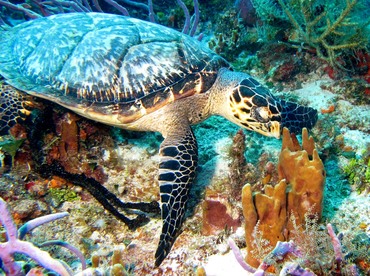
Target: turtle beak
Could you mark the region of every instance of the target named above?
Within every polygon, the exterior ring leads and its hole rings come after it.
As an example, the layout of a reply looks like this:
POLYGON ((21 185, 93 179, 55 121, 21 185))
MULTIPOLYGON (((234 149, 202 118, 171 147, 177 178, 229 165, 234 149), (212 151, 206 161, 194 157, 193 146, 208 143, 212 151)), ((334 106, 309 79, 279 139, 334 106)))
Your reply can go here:
POLYGON ((277 121, 269 121, 271 122, 263 123, 265 124, 257 123, 255 124, 259 126, 257 127, 253 127, 254 124, 251 124, 252 127, 248 128, 258 133, 268 137, 273 137, 277 139, 279 139, 281 134, 280 129, 281 131, 281 124, 277 121))
POLYGON ((269 121, 269 127, 268 125, 269 130, 268 134, 269 133, 271 137, 276 137, 274 138, 278 139, 280 138, 281 130, 281 124, 279 122, 275 121, 271 121, 270 123, 269 121))

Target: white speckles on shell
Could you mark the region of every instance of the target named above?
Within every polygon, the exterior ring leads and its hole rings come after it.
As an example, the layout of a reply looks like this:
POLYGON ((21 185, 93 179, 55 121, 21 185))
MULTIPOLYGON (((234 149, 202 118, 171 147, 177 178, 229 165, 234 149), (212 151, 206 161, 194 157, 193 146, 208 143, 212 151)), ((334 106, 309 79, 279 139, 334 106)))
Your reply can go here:
POLYGON ((176 79, 183 78, 188 71, 186 68, 182 69, 182 65, 178 56, 176 44, 172 42, 153 42, 149 43, 136 45, 130 48, 124 60, 124 62, 120 70, 120 76, 125 82, 125 93, 128 98, 135 98, 139 96, 145 95, 160 88, 175 82, 176 79))
MULTIPOLYGON (((116 76, 121 65, 121 61, 128 48, 137 43, 139 39, 135 32, 134 25, 122 25, 108 26, 102 29, 95 30, 85 34, 80 43, 75 47, 73 52, 65 63, 63 68, 56 78, 57 82, 62 82, 67 81, 74 84, 77 89, 86 89, 87 93, 95 93, 99 90, 109 90, 114 91, 112 101, 119 101, 119 95, 120 85, 122 81, 116 76), (99 87, 94 89, 94 86, 99 87)), ((78 96, 84 96, 80 92, 78 96)))
MULTIPOLYGON (((28 22, 5 32, 6 38, 0 38, 0 48, 5 49, 0 55, 0 73, 16 88, 27 91, 34 95, 38 93, 44 98, 59 99, 67 106, 77 106, 83 102, 120 103, 122 117, 134 119, 143 115, 179 98, 207 91, 214 81, 219 68, 228 65, 224 60, 192 38, 169 28, 160 25, 123 16, 97 13, 72 13, 52 16, 28 22), (136 100, 140 100, 140 105, 136 105, 136 100)), ((117 112, 108 109, 103 112, 117 112)))

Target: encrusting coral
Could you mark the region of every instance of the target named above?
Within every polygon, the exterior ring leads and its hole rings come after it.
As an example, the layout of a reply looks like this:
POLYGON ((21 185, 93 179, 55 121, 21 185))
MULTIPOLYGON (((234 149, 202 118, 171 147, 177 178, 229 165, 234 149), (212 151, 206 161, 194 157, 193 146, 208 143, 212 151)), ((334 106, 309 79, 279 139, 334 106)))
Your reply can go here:
POLYGON ((251 185, 247 184, 243 187, 242 194, 242 198, 243 214, 246 221, 245 227, 246 235, 246 242, 248 249, 246 260, 250 265, 257 267, 261 261, 256 258, 256 232, 262 234, 261 239, 268 241, 270 246, 274 247, 278 241, 289 240, 290 231, 294 228, 289 219, 290 214, 294 214, 297 224, 303 224, 307 212, 321 216, 323 195, 325 179, 325 172, 323 163, 319 157, 313 141, 312 137, 309 138, 307 129, 302 130, 302 148, 294 134, 290 135, 289 130, 284 128, 283 135, 282 149, 279 159, 278 170, 280 182, 276 186, 266 185, 264 194, 260 193, 253 195, 251 185))

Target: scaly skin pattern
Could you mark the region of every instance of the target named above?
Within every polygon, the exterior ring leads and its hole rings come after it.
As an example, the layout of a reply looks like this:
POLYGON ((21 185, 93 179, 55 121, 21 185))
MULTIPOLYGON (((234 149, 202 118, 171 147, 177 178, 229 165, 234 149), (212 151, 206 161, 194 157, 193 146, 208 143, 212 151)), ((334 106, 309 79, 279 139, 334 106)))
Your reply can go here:
POLYGON ((2 84, 0 82, 0 135, 5 135, 9 129, 17 123, 24 121, 27 115, 29 115, 31 109, 34 104, 31 102, 31 98, 28 94, 20 93, 15 88, 8 85, 2 84))
POLYGON ((295 103, 284 101, 273 96, 269 90, 259 84, 256 80, 249 76, 240 82, 240 84, 234 88, 229 98, 230 104, 230 108, 238 124, 243 127, 263 134, 267 132, 274 133, 279 136, 284 126, 288 128, 293 132, 298 133, 305 127, 308 128, 312 128, 316 122, 317 118, 316 111, 309 107, 301 106, 295 103))
MULTIPOLYGON (((288 127, 292 132, 300 133, 303 127, 312 128, 317 120, 317 110, 288 102, 277 98, 248 74, 231 71, 228 62, 191 37, 165 27, 136 19, 115 15, 92 13, 78 13, 51 16, 22 24, 0 34, 0 74, 8 84, 30 95, 52 101, 85 117, 99 122, 130 130, 159 132, 165 137, 160 149, 159 176, 162 218, 163 224, 158 247, 155 256, 155 265, 159 266, 169 253, 174 242, 181 232, 189 190, 194 180, 197 166, 198 153, 196 140, 190 127, 213 115, 219 115, 244 128, 267 136, 279 138, 283 127, 288 127)), ((6 118, 16 118, 20 113, 22 97, 7 92, 0 100, 0 129, 6 130, 10 126, 6 118), (8 95, 15 95, 11 100, 8 95)))
POLYGON ((161 146, 160 151, 159 179, 161 202, 161 208, 163 223, 162 231, 159 244, 155 256, 156 260, 155 263, 158 267, 170 251, 172 245, 179 232, 184 217, 186 204, 188 200, 188 195, 189 189, 195 177, 195 172, 197 165, 198 148, 194 135, 189 127, 183 135, 177 138, 178 134, 167 137, 161 146))

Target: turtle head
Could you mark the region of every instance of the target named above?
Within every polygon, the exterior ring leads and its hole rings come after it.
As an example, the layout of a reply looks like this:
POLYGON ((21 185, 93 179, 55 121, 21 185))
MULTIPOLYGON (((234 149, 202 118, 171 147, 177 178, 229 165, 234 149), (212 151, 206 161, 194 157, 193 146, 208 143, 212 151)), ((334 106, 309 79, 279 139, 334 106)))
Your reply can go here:
POLYGON ((299 105, 298 104, 281 100, 272 95, 268 89, 263 86, 249 75, 245 75, 246 77, 230 91, 227 102, 228 114, 227 118, 241 127, 254 131, 267 136, 279 138, 283 128, 287 127, 291 132, 300 133, 302 128, 312 128, 317 120, 317 111, 312 108, 299 105))

